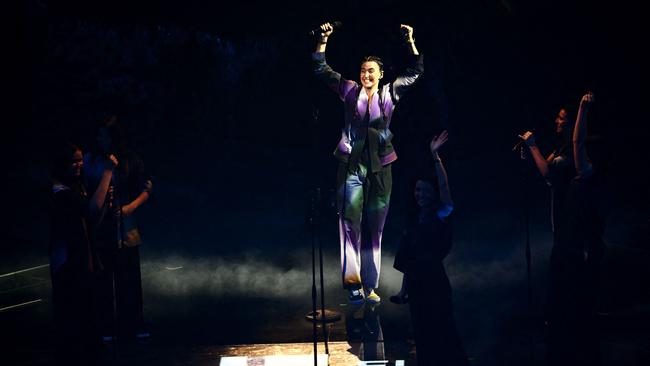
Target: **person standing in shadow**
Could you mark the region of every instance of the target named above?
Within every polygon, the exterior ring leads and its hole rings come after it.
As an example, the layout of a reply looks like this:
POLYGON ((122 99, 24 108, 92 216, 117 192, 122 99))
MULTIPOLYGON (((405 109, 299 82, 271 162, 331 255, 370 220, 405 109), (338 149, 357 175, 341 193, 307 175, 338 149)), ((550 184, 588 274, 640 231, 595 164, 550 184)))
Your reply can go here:
POLYGON ((403 233, 395 259, 394 268, 404 273, 404 281, 408 290, 408 296, 416 346, 417 361, 419 366, 433 365, 458 366, 469 365, 463 345, 457 331, 453 314, 452 291, 443 263, 452 246, 452 214, 454 207, 444 166, 438 152, 440 148, 448 139, 448 131, 443 131, 439 136, 435 136, 430 144, 434 165, 434 169, 418 176, 414 188, 414 194, 416 213, 403 233))
POLYGON ((106 341, 117 335, 126 340, 134 340, 148 338, 149 334, 145 327, 144 319, 139 248, 142 242, 136 219, 136 214, 140 207, 149 199, 153 184, 151 179, 145 172, 143 161, 137 154, 127 148, 126 134, 117 122, 117 118, 113 115, 106 118, 99 124, 97 132, 97 148, 84 156, 86 182, 88 187, 95 187, 98 183, 101 170, 100 162, 108 155, 115 155, 120 163, 112 178, 107 196, 101 204, 101 216, 94 234, 105 269, 98 278, 96 286, 98 306, 98 323, 106 341))
POLYGON ((107 194, 111 178, 118 161, 113 155, 108 155, 97 162, 101 172, 97 186, 89 196, 82 182, 83 160, 82 152, 78 147, 66 142, 51 152, 52 162, 52 187, 50 206, 50 234, 49 253, 56 349, 55 360, 56 365, 91 365, 98 361, 100 346, 100 334, 94 326, 92 286, 95 273, 101 270, 102 265, 98 260, 90 232, 101 205, 107 194))
POLYGON ((573 132, 573 158, 577 175, 571 182, 567 197, 566 231, 559 242, 553 248, 551 268, 551 276, 560 280, 550 285, 555 285, 553 292, 557 306, 550 320, 547 349, 547 360, 549 365, 596 366, 602 364, 600 352, 598 332, 595 319, 601 280, 601 272, 606 250, 603 236, 608 215, 611 209, 614 197, 611 182, 613 178, 609 169, 610 154, 601 137, 587 137, 587 117, 594 100, 593 94, 589 92, 582 97, 573 132))

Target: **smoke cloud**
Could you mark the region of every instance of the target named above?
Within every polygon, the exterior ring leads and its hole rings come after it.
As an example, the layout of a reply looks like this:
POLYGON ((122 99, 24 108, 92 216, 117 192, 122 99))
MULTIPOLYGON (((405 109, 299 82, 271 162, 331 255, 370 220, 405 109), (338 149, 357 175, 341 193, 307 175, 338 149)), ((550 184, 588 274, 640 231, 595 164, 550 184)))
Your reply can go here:
MULTIPOLYGON (((312 280, 311 253, 303 252, 292 258, 291 262, 298 263, 290 268, 276 259, 268 260, 261 256, 246 255, 236 258, 193 258, 185 256, 173 256, 143 261, 142 268, 143 286, 149 293, 166 296, 202 295, 220 297, 250 297, 274 299, 304 297, 311 289, 312 280)), ((386 291, 397 291, 401 283, 401 273, 391 269, 394 257, 393 253, 384 253, 382 263, 383 269, 381 287, 386 291)), ((327 291, 340 289, 340 275, 339 258, 332 255, 324 257, 324 282, 327 291)), ((316 277, 318 287, 319 285, 319 272, 317 266, 316 277)))

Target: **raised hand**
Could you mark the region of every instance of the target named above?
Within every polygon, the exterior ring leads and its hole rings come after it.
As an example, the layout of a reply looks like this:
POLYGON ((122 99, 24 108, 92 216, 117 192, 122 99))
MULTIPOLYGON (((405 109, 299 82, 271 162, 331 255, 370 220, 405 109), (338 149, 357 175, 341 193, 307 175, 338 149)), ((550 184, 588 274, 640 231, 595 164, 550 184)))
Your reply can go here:
POLYGON ((432 154, 436 154, 439 149, 448 139, 448 134, 447 130, 445 130, 439 135, 434 137, 431 142, 430 145, 430 149, 432 154))
POLYGON ((321 37, 328 37, 333 33, 334 29, 330 22, 320 25, 321 33, 321 37))
POLYGON ((531 131, 527 131, 522 135, 518 135, 518 137, 522 139, 527 146, 533 146, 536 144, 535 139, 535 137, 531 131))
POLYGON ((107 170, 112 170, 118 166, 119 164, 118 160, 117 159, 113 154, 110 155, 104 159, 104 169, 107 170))
POLYGON ((582 106, 589 106, 595 101, 594 94, 590 91, 589 90, 582 98, 580 104, 582 106))
POLYGON ((409 41, 413 40, 413 34, 414 28, 408 25, 404 24, 400 24, 400 28, 404 35, 406 40, 409 41))

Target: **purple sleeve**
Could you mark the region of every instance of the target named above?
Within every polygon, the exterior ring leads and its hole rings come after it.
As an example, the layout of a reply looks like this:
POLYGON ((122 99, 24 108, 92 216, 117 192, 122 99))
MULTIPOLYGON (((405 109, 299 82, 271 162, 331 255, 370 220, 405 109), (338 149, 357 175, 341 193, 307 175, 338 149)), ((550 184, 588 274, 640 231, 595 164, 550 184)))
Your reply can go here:
POLYGON ((356 87, 356 82, 345 79, 341 77, 341 74, 333 70, 326 62, 325 53, 316 52, 312 54, 312 58, 314 74, 332 90, 337 93, 337 94, 342 101, 350 91, 356 87))

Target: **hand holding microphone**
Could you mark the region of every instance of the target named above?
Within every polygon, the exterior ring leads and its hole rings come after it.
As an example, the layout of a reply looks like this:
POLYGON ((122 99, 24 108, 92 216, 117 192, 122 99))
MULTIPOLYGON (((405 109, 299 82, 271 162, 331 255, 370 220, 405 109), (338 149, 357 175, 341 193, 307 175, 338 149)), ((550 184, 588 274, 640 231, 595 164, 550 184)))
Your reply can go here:
POLYGON ((314 29, 309 32, 308 33, 309 36, 313 36, 318 35, 325 38, 329 36, 334 30, 342 27, 342 22, 338 21, 332 21, 334 22, 329 23, 331 22, 324 23, 317 28, 314 29))
POLYGON ((409 43, 413 43, 414 41, 413 34, 414 28, 411 26, 404 24, 400 24, 400 28, 405 41, 409 43))
POLYGON ((104 169, 107 170, 112 170, 117 167, 119 163, 117 159, 113 154, 110 154, 105 156, 104 161, 104 169))
POLYGON ((590 91, 588 91, 581 99, 580 106, 584 106, 589 107, 594 101, 594 94, 590 91))
POLYGON ((522 144, 524 144, 529 147, 535 145, 535 138, 532 131, 526 131, 523 135, 519 135, 517 136, 521 139, 512 149, 512 151, 516 151, 522 144))
POLYGON ((518 135, 518 137, 522 139, 522 143, 523 141, 527 146, 531 146, 535 145, 535 137, 531 131, 527 131, 522 135, 518 135))

